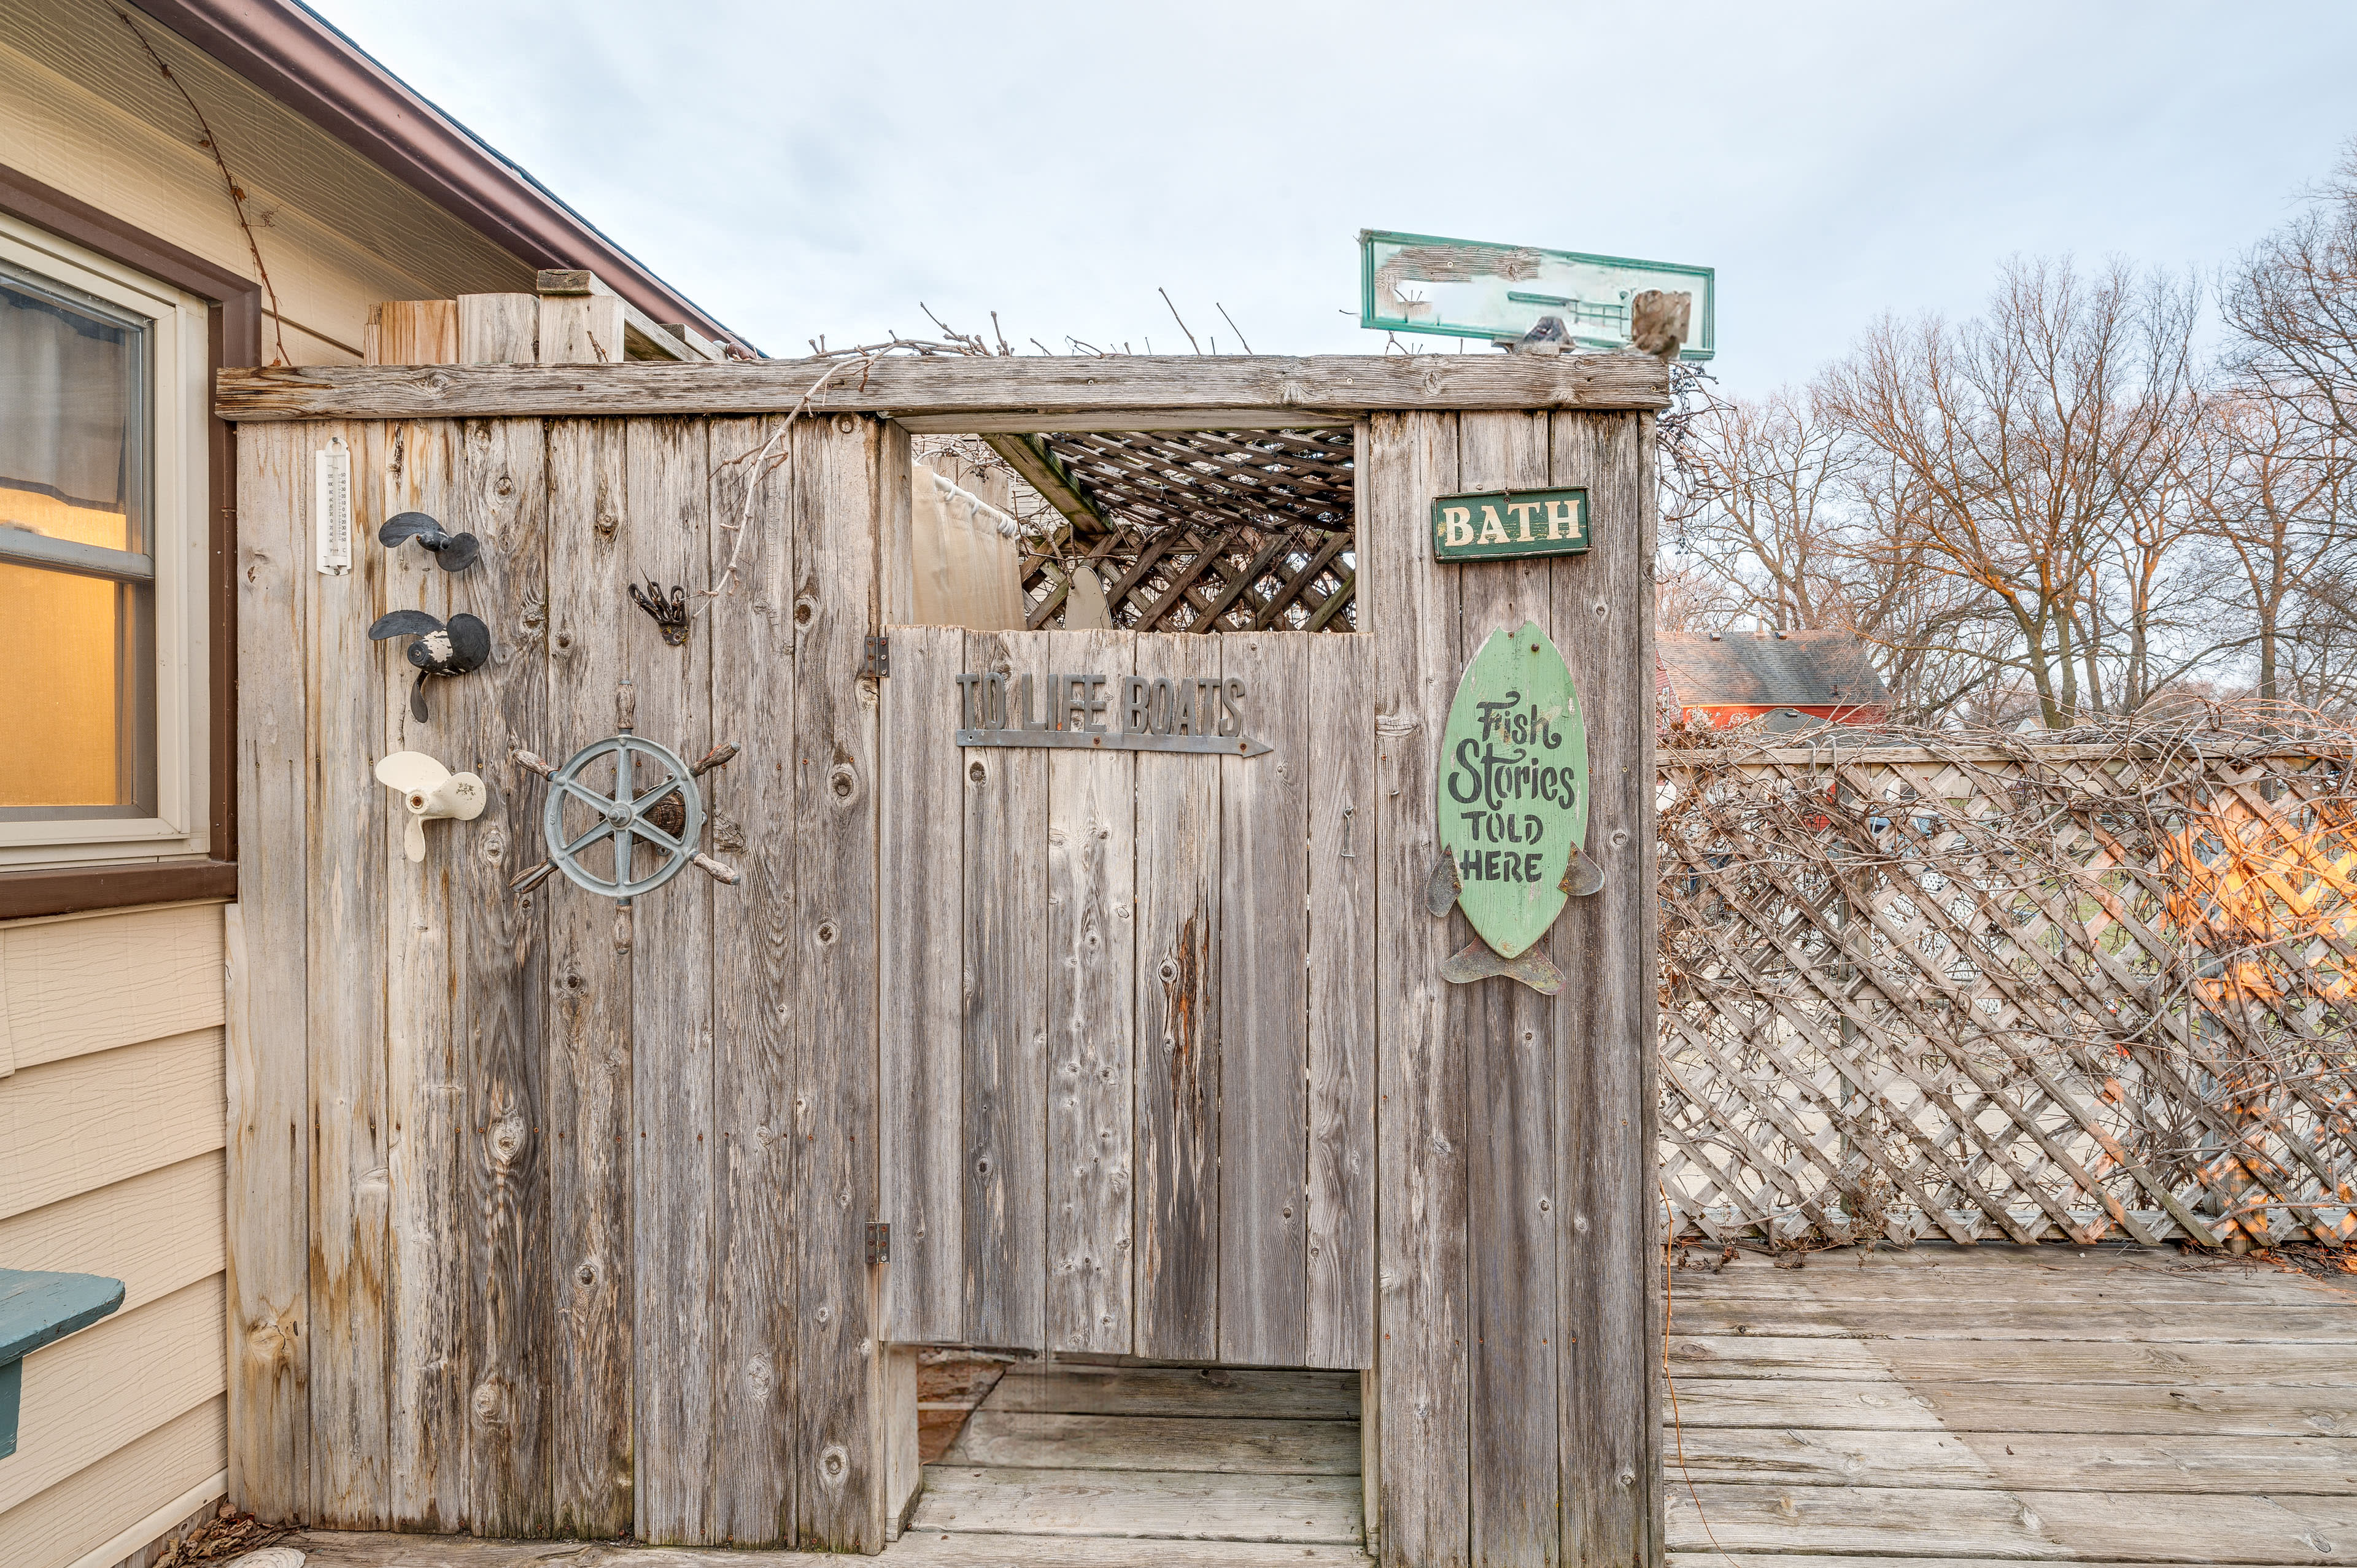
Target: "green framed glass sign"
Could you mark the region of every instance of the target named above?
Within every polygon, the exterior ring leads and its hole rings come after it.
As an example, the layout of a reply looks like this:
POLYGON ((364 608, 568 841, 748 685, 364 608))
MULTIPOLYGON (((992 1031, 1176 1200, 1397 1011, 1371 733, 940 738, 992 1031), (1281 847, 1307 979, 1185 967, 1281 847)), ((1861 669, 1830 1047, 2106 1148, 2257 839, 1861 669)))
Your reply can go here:
POLYGON ((1472 493, 1437 497, 1431 505, 1432 537, 1435 559, 1444 562, 1499 559, 1577 553, 1589 549, 1589 513, 1587 490, 1575 488, 1472 493))
POLYGON ((1715 268, 1391 231, 1361 231, 1361 326, 1372 329, 1424 333, 1488 340, 1520 339, 1546 316, 1562 321, 1575 348, 1609 349, 1626 347, 1631 338, 1630 301, 1647 289, 1692 296, 1688 333, 1679 355, 1684 360, 1709 360, 1715 355, 1715 268))

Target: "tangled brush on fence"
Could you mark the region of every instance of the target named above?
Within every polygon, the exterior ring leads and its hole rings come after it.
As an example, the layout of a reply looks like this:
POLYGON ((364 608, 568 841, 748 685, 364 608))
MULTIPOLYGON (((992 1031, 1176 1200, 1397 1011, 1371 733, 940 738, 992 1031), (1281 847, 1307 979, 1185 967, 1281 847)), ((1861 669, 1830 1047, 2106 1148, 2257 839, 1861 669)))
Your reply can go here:
POLYGON ((1772 1240, 2136 1238, 2237 1246, 2357 1235, 2357 811, 2351 735, 2309 714, 2209 709, 2174 719, 2034 737, 1849 729, 1784 737, 1674 732, 1661 760, 1662 1159, 1674 1230, 1714 1239, 1749 1231, 1772 1240))

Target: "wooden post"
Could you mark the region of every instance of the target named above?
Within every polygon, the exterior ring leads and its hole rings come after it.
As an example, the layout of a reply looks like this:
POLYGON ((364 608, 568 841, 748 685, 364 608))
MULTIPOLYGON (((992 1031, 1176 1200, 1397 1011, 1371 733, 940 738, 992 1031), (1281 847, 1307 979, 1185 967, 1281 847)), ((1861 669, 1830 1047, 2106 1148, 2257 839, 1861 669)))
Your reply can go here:
POLYGON ((283 432, 248 433, 237 443, 240 499, 238 800, 242 816, 239 903, 229 925, 227 1189, 232 1194, 227 1242, 229 1496, 239 1508, 272 1520, 307 1520, 311 1505, 308 1121, 307 928, 310 880, 306 856, 307 708, 303 662, 285 654, 305 645, 307 596, 301 575, 310 571, 311 430, 294 424, 283 432))
POLYGON ((1376 413, 1361 445, 1361 575, 1374 652, 1381 1237, 1378 1363, 1380 1549, 1384 1563, 1658 1563, 1661 1552, 1654 1360, 1659 1331, 1652 1165, 1652 494, 1647 433, 1635 413, 1376 413), (1587 847, 1609 877, 1604 893, 1571 902, 1545 940, 1566 982, 1551 1002, 1503 978, 1455 987, 1439 979, 1439 961, 1470 937, 1460 916, 1433 919, 1421 899, 1437 846, 1433 757, 1461 669, 1492 629, 1529 617, 1546 626, 1573 672, 1587 715, 1594 772, 1587 847), (1588 487, 1596 545, 1582 557, 1444 564, 1433 561, 1427 532, 1431 501, 1445 493, 1513 485, 1588 487))
MULTIPOLYGON (((797 1532, 793 1391, 799 1375, 796 1341, 803 1250, 794 1182, 798 1071, 795 844, 780 824, 791 818, 796 771, 791 740, 796 700, 791 469, 761 477, 740 455, 763 449, 779 421, 713 421, 710 436, 713 518, 759 531, 741 559, 742 582, 734 593, 710 601, 712 740, 745 747, 735 762, 705 777, 715 845, 743 875, 739 886, 712 894, 716 1158, 714 1195, 714 1444, 710 1460, 711 1539, 752 1544, 794 1541, 797 1532)), ((708 540, 709 581, 724 571, 737 535, 714 526, 708 540)))

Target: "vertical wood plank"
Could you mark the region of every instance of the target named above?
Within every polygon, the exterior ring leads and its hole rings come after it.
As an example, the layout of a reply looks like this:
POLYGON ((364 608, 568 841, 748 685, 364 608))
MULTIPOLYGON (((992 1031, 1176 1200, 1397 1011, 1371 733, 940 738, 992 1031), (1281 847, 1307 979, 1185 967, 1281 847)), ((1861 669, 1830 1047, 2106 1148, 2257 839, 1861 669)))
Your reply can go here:
MULTIPOLYGON (((974 747, 964 754, 963 951, 964 1308, 968 1341, 983 1346, 1034 1349, 1045 1348, 1046 1080, 1048 760, 1042 750, 974 747)), ((1051 660, 1049 633, 974 633, 967 636, 967 670, 1032 677, 1037 703, 1051 660)))
POLYGON ((458 307, 454 300, 391 300, 372 306, 363 343, 366 363, 393 366, 456 363, 458 357, 458 307))
MULTIPOLYGON (((1050 1349, 1126 1353, 1132 1343, 1131 1217, 1135 934, 1135 763, 1130 754, 1049 751, 1049 832, 1048 1332, 1050 1349)), ((1065 634, 1055 642, 1059 666, 1105 682, 1071 694, 1083 702, 1103 702, 1103 713, 1058 714, 1066 728, 1094 723, 1119 734, 1124 678, 1132 673, 1131 633, 1065 634)))
POLYGON ((1375 1267, 1375 986, 1374 966, 1376 789, 1372 638, 1359 634, 1321 634, 1308 642, 1308 984, 1307 1026, 1308 1076, 1308 1365, 1339 1369, 1373 1366, 1375 1267))
MULTIPOLYGON (((1634 772, 1634 865, 1630 880, 1638 912, 1634 933, 1633 1017, 1628 1026, 1637 1066, 1634 1102, 1624 1131, 1639 1194, 1630 1222, 1635 1233, 1623 1240, 1642 1257, 1641 1294, 1632 1351, 1644 1361, 1643 1381, 1637 1391, 1633 1439, 1639 1560, 1651 1563, 1666 1553, 1664 1475, 1661 1444, 1666 1370, 1652 1348, 1666 1342, 1666 1258, 1658 1226, 1667 1222, 1654 1205, 1662 1196, 1659 1176, 1659 898, 1658 777, 1648 757, 1634 772)), ((1656 667, 1656 599, 1661 489, 1656 414, 1637 414, 1635 482, 1640 527, 1636 549, 1635 658, 1629 663, 1641 689, 1631 696, 1644 746, 1659 734, 1658 696, 1652 672, 1656 667)), ((1624 773, 1621 789, 1629 790, 1632 783, 1624 773)))
POLYGON ((885 1272, 884 1336, 895 1342, 955 1343, 963 1339, 963 1056, 959 989, 963 939, 963 751, 955 745, 965 639, 960 628, 895 626, 889 629, 891 670, 880 693, 881 821, 877 918, 879 961, 880 1216, 892 1226, 890 1266, 885 1272))
POLYGON ((883 428, 879 473, 878 594, 882 624, 889 627, 914 622, 913 459, 909 431, 897 421, 887 421, 883 428))
POLYGON ((1222 760, 1221 853, 1229 875, 1220 921, 1222 1030, 1220 1290, 1220 1354, 1222 1360, 1273 1365, 1302 1365, 1308 1355, 1307 1261, 1307 910, 1308 633, 1259 632, 1222 638, 1222 679, 1243 684, 1246 734, 1274 748, 1265 755, 1222 760))
MULTIPOLYGON (((1232 764, 1194 756, 1140 753, 1136 759, 1136 1088, 1135 1353, 1140 1356, 1207 1360, 1218 1357, 1221 1051, 1219 916, 1225 875, 1221 850, 1222 779, 1232 764)), ((1220 677, 1222 638, 1141 634, 1135 640, 1135 673, 1149 680, 1179 682, 1220 677)))
POLYGON ((624 359, 622 301, 610 294, 565 296, 543 296, 537 300, 536 340, 539 363, 547 364, 619 363, 624 359))
POLYGON ((885 1495, 887 1540, 897 1540, 922 1484, 922 1468, 919 1402, 919 1353, 914 1348, 892 1347, 884 1352, 883 1387, 887 1479, 885 1495))
POLYGON ((227 1253, 229 1303, 228 1461, 230 1496, 238 1507, 271 1520, 302 1519, 309 1509, 311 1435, 307 1378, 309 1208, 307 1176, 307 879, 306 836, 292 830, 307 811, 306 696, 301 667, 286 651, 305 647, 303 575, 313 569, 308 533, 313 432, 293 424, 245 431, 238 442, 238 800, 241 818, 238 918, 229 926, 233 987, 229 1012, 227 1180, 239 1200, 231 1206, 227 1253))
POLYGON ((533 363, 537 358, 538 300, 533 295, 514 293, 462 295, 457 297, 457 359, 459 363, 533 363))
POLYGON ((1558 1005, 1559 1187, 1569 1215, 1558 1251, 1558 1299, 1566 1352, 1559 1361, 1563 1560, 1579 1564, 1648 1562, 1661 1552, 1657 1463, 1655 1273, 1652 1069, 1653 1054, 1651 925, 1654 912, 1651 532, 1652 503, 1636 414, 1565 414, 1552 417, 1550 483, 1588 487, 1595 549, 1555 565, 1555 636, 1587 706, 1592 778, 1587 847, 1607 875, 1602 893, 1569 903, 1554 933, 1558 952, 1583 955, 1558 1005))
POLYGON ((467 422, 449 527, 474 532, 483 546, 478 563, 454 584, 453 596, 490 628, 493 652, 486 666, 435 693, 437 723, 447 722, 447 763, 481 776, 489 797, 480 818, 428 833, 427 865, 444 875, 450 902, 454 1030, 467 1078, 465 1142, 471 1223, 468 1339, 474 1353, 469 1394, 468 1525, 476 1534, 525 1536, 546 1533, 553 1519, 547 1470, 548 1388, 554 1335, 545 1148, 544 920, 508 891, 509 878, 540 860, 542 783, 511 760, 515 748, 541 746, 547 723, 547 494, 544 425, 537 419, 467 422))
POLYGON ((1381 1472, 1383 1563, 1401 1565, 1463 1563, 1469 1552, 1469 1442, 1464 1237, 1465 1065, 1461 1005, 1438 974, 1461 916, 1444 922, 1422 915, 1424 888, 1437 845, 1433 768, 1454 685, 1458 568, 1434 564, 1426 531, 1430 499, 1457 488, 1458 420, 1448 413, 1374 414, 1361 430, 1358 513, 1365 616, 1375 640, 1378 769, 1377 887, 1378 1078, 1381 1472))
MULTIPOLYGON (((637 1534, 651 1542, 696 1543, 710 1539, 709 1479, 714 1452, 713 1272, 715 1065, 712 1016, 712 882, 692 868, 631 907, 633 1092, 637 1133, 632 1191, 635 1305, 637 1534)), ((628 510, 632 569, 662 584, 697 587, 707 560, 709 512, 708 428, 703 421, 643 419, 626 424, 628 510)), ((634 684, 637 732, 694 761, 710 746, 711 620, 696 617, 684 648, 668 645, 654 622, 624 599, 607 611, 625 623, 625 670, 634 684)), ((640 847, 640 870, 652 865, 652 846, 640 847)))
MULTIPOLYGON (((632 982, 627 920, 608 902, 558 878, 542 883, 528 897, 544 908, 547 929, 548 1149, 552 1277, 555 1292, 556 1337, 550 1391, 549 1466, 555 1532, 591 1539, 628 1534, 633 1520, 632 1229, 630 1207, 635 1149, 632 1096, 632 982)), ((634 536, 626 515, 625 427, 620 421, 560 420, 548 425, 550 590, 547 731, 532 749, 554 765, 612 731, 615 690, 625 670, 623 605, 634 536)))
MULTIPOLYGON (((1642 1382, 1635 1388, 1632 1440, 1637 1539, 1632 1555, 1649 1564, 1666 1553, 1664 1474, 1661 1444, 1666 1369, 1652 1348, 1666 1342, 1666 1255, 1658 1226, 1667 1223, 1655 1203, 1663 1197, 1659 1175, 1659 898, 1658 777, 1645 750, 1636 769, 1622 774, 1620 810, 1630 814, 1636 854, 1621 910, 1633 899, 1637 908, 1631 960, 1635 981, 1627 1001, 1635 1015, 1626 1024, 1637 1068, 1632 1105, 1624 1098, 1627 1166, 1639 1190, 1620 1244, 1641 1254, 1643 1272, 1628 1282, 1641 1289, 1631 1353, 1643 1361, 1642 1382)), ((1634 635, 1636 656, 1627 665, 1639 689, 1628 694, 1644 747, 1650 747, 1659 731, 1658 694, 1652 672, 1656 669, 1656 598, 1661 489, 1656 414, 1641 412, 1635 418, 1637 508, 1640 524, 1635 553, 1634 635)))
MULTIPOLYGON (((467 1323, 472 1233, 468 1215, 465 1076, 456 1050, 452 1015, 454 975, 447 862, 406 860, 398 823, 383 836, 388 1151, 393 1317, 389 1513, 395 1528, 447 1531, 465 1525, 472 1358, 467 1323)), ((388 425, 380 474, 385 516, 414 509, 449 521, 457 474, 456 425, 428 421, 388 425)), ((395 641, 378 650, 386 749, 449 752, 452 682, 430 682, 428 723, 417 723, 409 707, 414 671, 395 641)), ((419 608, 445 618, 454 612, 451 575, 440 572, 426 553, 413 548, 389 553, 383 577, 385 608, 419 608)))
POLYGON ((796 870, 801 1122, 795 1176, 802 1265, 795 1380, 799 1529, 803 1543, 834 1550, 876 1551, 882 1546, 885 1479, 876 1322, 877 1279, 866 1261, 866 1224, 876 1217, 877 1044, 876 682, 861 674, 866 637, 876 629, 877 473, 882 444, 879 421, 845 416, 796 422, 793 499, 796 647, 794 834, 796 870))
MULTIPOLYGON (((1470 1559, 1478 1564, 1553 1564, 1559 1557, 1555 1275, 1555 1002, 1512 980, 1494 978, 1457 989, 1465 1005, 1467 1068, 1467 1231, 1470 1321, 1471 1443, 1470 1559)), ((1458 572, 1459 616, 1453 678, 1497 629, 1534 621, 1549 628, 1553 612, 1549 561, 1542 559, 1469 564, 1458 572)), ((1547 415, 1516 412, 1460 414, 1458 489, 1543 489, 1549 473, 1547 415)), ((1584 955, 1568 948, 1560 956, 1581 973, 1584 955)))
MULTIPOLYGON (((342 576, 303 571, 309 640, 296 664, 307 681, 308 786, 302 827, 309 889, 307 973, 336 978, 307 990, 310 1053, 312 1431, 311 1520, 328 1528, 380 1529, 385 1522, 389 1431, 385 1115, 383 867, 386 834, 402 832, 390 791, 373 778, 373 764, 386 750, 380 655, 365 635, 381 605, 387 554, 373 541, 383 517, 381 487, 357 481, 352 487, 352 571, 342 576)), ((322 447, 331 435, 346 439, 355 476, 364 480, 382 462, 382 424, 311 425, 308 439, 322 447)))
MULTIPOLYGON (((783 825, 792 821, 794 673, 791 476, 727 460, 761 447, 777 421, 713 421, 715 520, 745 518, 757 532, 731 592, 708 602, 713 650, 713 741, 742 746, 737 758, 705 779, 714 849, 743 875, 739 886, 713 891, 713 972, 719 1146, 715 1228, 716 1435, 711 1477, 713 1540, 754 1546, 795 1539, 792 1415, 797 1259, 791 1133, 797 1057, 794 846, 783 825)), ((735 535, 716 527, 709 537, 711 581, 723 571, 735 535)))

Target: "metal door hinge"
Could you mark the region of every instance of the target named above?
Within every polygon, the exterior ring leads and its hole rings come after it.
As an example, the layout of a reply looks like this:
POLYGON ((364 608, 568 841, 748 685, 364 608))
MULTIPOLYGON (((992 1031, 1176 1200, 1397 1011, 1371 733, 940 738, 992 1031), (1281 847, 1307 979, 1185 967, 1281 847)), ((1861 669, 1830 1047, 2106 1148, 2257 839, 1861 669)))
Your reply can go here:
POLYGON ((869 1266, 889 1262, 890 1224, 883 1221, 869 1221, 866 1228, 866 1260, 869 1266))
POLYGON ((888 677, 888 638, 882 635, 871 635, 866 638, 865 660, 861 672, 863 676, 883 679, 888 677))

